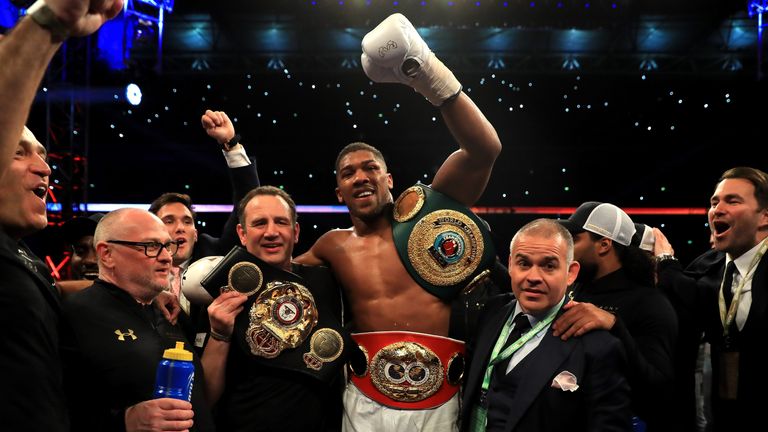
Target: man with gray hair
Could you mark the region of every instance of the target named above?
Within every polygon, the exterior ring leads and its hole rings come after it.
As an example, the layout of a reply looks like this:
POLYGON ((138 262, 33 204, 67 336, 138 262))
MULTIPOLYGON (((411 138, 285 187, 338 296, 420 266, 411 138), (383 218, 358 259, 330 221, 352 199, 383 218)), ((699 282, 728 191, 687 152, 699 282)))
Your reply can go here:
POLYGON ((6 329, 0 341, 0 368, 4 375, 0 389, 0 414, 4 431, 69 431, 69 425, 62 389, 62 373, 58 347, 59 299, 47 268, 21 241, 23 237, 43 229, 47 225, 46 202, 50 169, 46 161, 47 151, 24 125, 37 90, 49 62, 66 38, 92 34, 107 20, 118 14, 122 8, 122 0, 40 0, 27 10, 27 14, 0 42, 0 134, 0 283, 0 328, 6 329))
MULTIPOLYGON (((93 236, 98 259, 99 276, 92 286, 64 298, 63 309, 66 326, 62 331, 62 355, 65 366, 65 388, 69 402, 73 430, 81 431, 142 430, 178 431, 183 430, 205 431, 214 429, 203 394, 202 373, 196 375, 198 379, 190 402, 167 398, 148 400, 152 397, 156 369, 165 349, 174 347, 177 341, 183 341, 188 349, 192 351, 180 328, 168 322, 152 304, 158 295, 167 288, 173 256, 178 248, 157 216, 141 209, 121 209, 109 213, 100 220, 93 236)), ((199 361, 195 356, 196 370, 202 371, 199 361)))
POLYGON ((521 432, 574 431, 626 431, 630 429, 629 388, 624 373, 624 360, 619 341, 605 331, 595 331, 581 338, 562 340, 552 333, 550 326, 569 302, 566 294, 568 286, 576 279, 580 266, 574 259, 574 243, 568 231, 554 220, 538 219, 522 227, 511 240, 508 266, 514 298, 507 295, 487 304, 481 316, 480 332, 470 341, 471 359, 463 406, 463 430, 470 432, 512 430, 521 432))

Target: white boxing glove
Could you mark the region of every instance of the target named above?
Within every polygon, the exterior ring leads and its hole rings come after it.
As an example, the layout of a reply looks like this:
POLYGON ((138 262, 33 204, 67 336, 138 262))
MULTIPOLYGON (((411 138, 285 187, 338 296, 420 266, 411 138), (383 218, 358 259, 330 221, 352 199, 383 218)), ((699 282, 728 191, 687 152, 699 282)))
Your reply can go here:
POLYGON ((367 76, 375 82, 399 82, 410 86, 425 97, 435 106, 440 106, 446 101, 455 97, 461 92, 462 86, 453 74, 433 53, 407 18, 398 12, 387 18, 365 36, 362 41, 361 63, 367 76))
POLYGON ((208 256, 200 259, 194 262, 187 267, 182 274, 181 287, 182 292, 189 300, 193 304, 205 306, 209 305, 214 300, 208 292, 200 283, 208 274, 212 269, 216 267, 223 258, 223 256, 208 256))

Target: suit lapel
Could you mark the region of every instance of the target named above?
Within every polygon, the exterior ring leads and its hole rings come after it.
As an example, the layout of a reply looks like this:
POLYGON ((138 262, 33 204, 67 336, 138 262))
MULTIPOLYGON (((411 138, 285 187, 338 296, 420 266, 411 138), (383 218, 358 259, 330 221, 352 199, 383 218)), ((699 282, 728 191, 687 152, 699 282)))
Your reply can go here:
POLYGON ((750 309, 744 328, 743 332, 760 332, 763 330, 754 326, 759 326, 764 320, 768 303, 768 295, 765 291, 768 275, 768 259, 764 256, 761 260, 756 269, 753 277, 751 287, 752 301, 750 309))
MULTIPOLYGON (((482 331, 479 335, 474 351, 467 381, 467 394, 471 397, 477 397, 483 378, 486 368, 490 359, 491 352, 509 315, 514 309, 516 301, 512 301, 503 307, 486 321, 486 325, 482 327, 482 331)), ((476 402, 475 400, 470 402, 476 402)))
POLYGON ((550 385, 550 380, 559 367, 570 354, 575 346, 577 338, 573 337, 564 342, 552 334, 550 327, 538 347, 529 354, 520 366, 513 369, 507 378, 518 379, 519 385, 515 392, 506 427, 509 431, 513 430, 533 402, 545 387, 550 385))

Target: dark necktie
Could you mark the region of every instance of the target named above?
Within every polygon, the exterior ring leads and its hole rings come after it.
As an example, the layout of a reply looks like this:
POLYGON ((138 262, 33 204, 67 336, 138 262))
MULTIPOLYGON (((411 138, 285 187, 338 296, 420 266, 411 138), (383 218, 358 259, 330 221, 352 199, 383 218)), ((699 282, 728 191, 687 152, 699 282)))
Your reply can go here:
MULTIPOLYGON (((527 316, 520 312, 513 320, 514 325, 503 348, 500 352, 502 352, 514 343, 531 328, 530 322, 527 316)), ((512 355, 511 356, 499 363, 495 370, 502 374, 505 374, 512 355)))
POLYGON ((733 293, 732 289, 734 273, 736 269, 735 262, 731 260, 726 267, 723 284, 723 294, 725 302, 725 306, 726 310, 730 307, 733 297, 733 293))

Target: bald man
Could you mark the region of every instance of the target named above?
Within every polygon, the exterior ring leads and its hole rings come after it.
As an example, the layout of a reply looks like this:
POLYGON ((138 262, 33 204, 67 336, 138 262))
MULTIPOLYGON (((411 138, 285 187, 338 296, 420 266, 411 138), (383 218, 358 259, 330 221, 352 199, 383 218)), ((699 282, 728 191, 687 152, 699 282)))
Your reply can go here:
POLYGON ((157 216, 141 209, 121 209, 110 213, 100 220, 93 236, 98 259, 99 276, 92 286, 65 298, 63 309, 67 325, 62 335, 62 354, 65 364, 65 388, 70 406, 72 429, 79 431, 146 430, 169 431, 213 431, 209 410, 203 396, 202 369, 196 356, 194 360, 198 371, 191 402, 165 398, 150 400, 154 387, 156 367, 166 349, 174 347, 177 341, 183 341, 188 350, 192 351, 180 328, 166 320, 153 304, 157 297, 168 285, 173 256, 178 248, 157 216))

